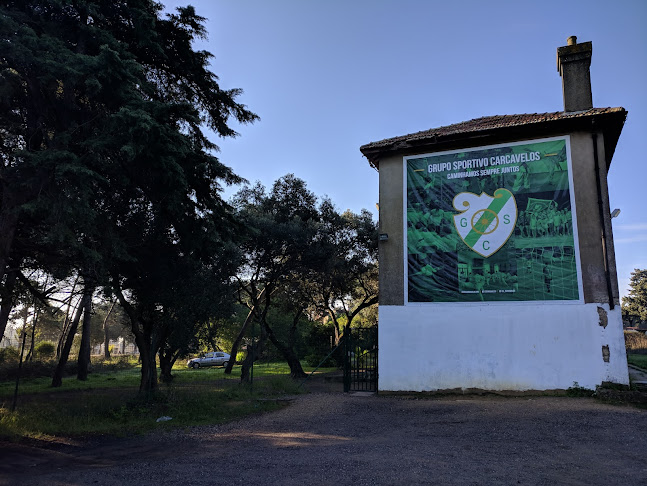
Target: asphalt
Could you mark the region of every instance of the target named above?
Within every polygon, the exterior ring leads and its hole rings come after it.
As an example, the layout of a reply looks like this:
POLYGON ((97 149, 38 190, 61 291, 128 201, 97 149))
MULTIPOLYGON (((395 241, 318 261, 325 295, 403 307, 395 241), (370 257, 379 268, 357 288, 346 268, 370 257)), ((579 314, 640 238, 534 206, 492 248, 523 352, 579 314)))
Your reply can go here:
POLYGON ((647 372, 639 368, 629 365, 629 374, 630 382, 638 389, 643 391, 647 391, 647 372))

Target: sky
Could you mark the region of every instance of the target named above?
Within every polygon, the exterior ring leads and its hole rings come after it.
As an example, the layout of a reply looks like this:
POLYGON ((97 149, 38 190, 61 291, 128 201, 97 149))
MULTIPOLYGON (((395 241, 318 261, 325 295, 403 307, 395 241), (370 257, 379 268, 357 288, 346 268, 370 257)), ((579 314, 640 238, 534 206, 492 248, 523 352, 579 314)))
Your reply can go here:
MULTIPOLYGON (((308 183, 308 188, 319 196, 328 195, 340 210, 371 210, 377 219, 378 174, 358 150, 361 144, 491 115, 563 111, 561 80, 556 67, 556 51, 571 35, 594 44, 591 71, 594 107, 625 107, 629 114, 609 171, 608 179, 611 208, 622 210, 613 225, 620 293, 626 296, 630 274, 634 268, 647 269, 647 214, 644 195, 647 189, 647 152, 641 144, 647 137, 647 3, 643 0, 534 1, 316 0, 161 0, 169 10, 190 4, 205 18, 209 37, 195 45, 214 54, 211 66, 223 89, 240 88, 245 92, 237 99, 262 118, 253 125, 233 126, 241 136, 234 139, 211 138, 220 148, 219 159, 250 182, 260 181, 269 188, 277 178, 291 172, 308 183)), ((233 195, 235 188, 227 189, 225 197, 233 195)))

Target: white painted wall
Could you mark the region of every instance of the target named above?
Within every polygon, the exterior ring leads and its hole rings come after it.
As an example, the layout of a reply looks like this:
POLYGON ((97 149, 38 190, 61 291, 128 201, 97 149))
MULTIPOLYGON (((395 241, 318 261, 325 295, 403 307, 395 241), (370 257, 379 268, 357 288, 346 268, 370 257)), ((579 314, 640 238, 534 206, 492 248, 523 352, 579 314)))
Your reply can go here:
POLYGON ((540 390, 567 389, 577 383, 583 387, 593 389, 604 381, 625 384, 629 383, 620 308, 609 311, 608 304, 502 304, 462 305, 444 304, 392 306, 380 305, 379 310, 379 389, 383 391, 424 391, 477 388, 487 390, 540 390), (604 329, 599 323, 598 306, 607 311, 608 325, 604 329), (608 363, 603 361, 602 348, 605 344, 609 346, 610 358, 608 363))

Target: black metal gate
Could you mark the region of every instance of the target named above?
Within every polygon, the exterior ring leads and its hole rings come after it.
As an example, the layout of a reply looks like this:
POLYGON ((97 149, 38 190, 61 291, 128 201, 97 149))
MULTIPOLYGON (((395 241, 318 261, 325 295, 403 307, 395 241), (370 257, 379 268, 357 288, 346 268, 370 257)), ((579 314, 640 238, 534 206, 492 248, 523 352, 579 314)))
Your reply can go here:
POLYGON ((363 391, 378 392, 378 330, 376 326, 370 328, 354 328, 345 332, 344 387, 344 392, 355 391, 363 391))

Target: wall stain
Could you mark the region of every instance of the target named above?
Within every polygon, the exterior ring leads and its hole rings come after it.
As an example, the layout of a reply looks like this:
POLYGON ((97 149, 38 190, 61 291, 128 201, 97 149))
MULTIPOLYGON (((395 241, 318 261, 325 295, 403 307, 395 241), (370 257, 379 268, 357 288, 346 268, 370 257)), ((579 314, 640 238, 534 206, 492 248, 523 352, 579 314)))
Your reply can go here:
POLYGON ((597 309, 599 316, 599 325, 603 327, 604 328, 606 328, 608 324, 608 316, 606 310, 603 308, 598 306, 597 309))
POLYGON ((608 345, 604 345, 603 347, 602 345, 602 354, 604 362, 607 362, 607 364, 610 360, 610 352, 609 347, 608 345))

